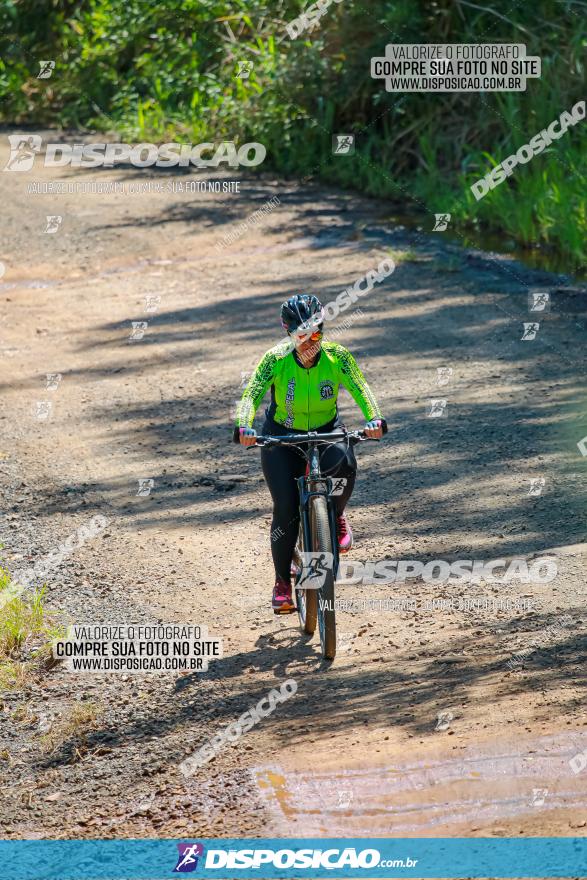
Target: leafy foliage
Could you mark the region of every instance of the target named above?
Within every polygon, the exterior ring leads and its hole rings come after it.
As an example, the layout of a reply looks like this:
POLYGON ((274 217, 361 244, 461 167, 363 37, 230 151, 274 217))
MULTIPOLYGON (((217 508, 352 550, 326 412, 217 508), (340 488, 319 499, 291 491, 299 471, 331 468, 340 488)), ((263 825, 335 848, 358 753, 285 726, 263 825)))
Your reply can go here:
POLYGON ((284 26, 307 5, 299 0, 174 0, 153 4, 140 0, 7 0, 0 9, 0 85, 4 121, 103 130, 142 140, 186 139, 195 142, 215 138, 262 141, 267 147, 270 163, 283 174, 307 175, 430 211, 451 212, 458 226, 480 225, 503 231, 523 244, 542 243, 568 256, 570 271, 585 262, 587 231, 587 153, 581 149, 582 123, 477 203, 469 185, 581 99, 587 31, 584 3, 577 0, 538 0, 530 4, 499 0, 486 7, 468 0, 345 0, 332 4, 316 28, 290 41, 284 26), (521 42, 542 59, 542 78, 528 80, 526 93, 387 94, 382 83, 370 77, 370 56, 383 54, 387 42, 521 42), (331 155, 332 132, 356 133, 357 151, 352 158, 331 155), (51 79, 37 79, 40 59, 55 59, 56 67, 51 79), (253 62, 248 79, 236 76, 239 62, 253 62))

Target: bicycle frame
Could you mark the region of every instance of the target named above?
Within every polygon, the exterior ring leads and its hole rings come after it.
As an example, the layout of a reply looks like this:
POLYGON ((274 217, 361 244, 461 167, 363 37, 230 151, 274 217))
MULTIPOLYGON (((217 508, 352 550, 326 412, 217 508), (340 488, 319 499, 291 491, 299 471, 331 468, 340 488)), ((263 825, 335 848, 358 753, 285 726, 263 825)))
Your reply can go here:
POLYGON ((343 428, 327 433, 321 433, 313 431, 298 435, 292 434, 272 437, 258 436, 255 446, 276 445, 293 445, 298 446, 303 443, 309 444, 308 452, 304 453, 308 463, 308 469, 305 475, 297 478, 298 490, 300 502, 300 516, 304 540, 304 546, 310 546, 309 502, 312 497, 319 496, 326 497, 330 531, 332 538, 333 562, 333 569, 335 580, 338 572, 339 562, 339 553, 336 524, 336 515, 332 492, 332 478, 321 475, 320 464, 319 443, 334 442, 344 439, 359 441, 368 440, 363 431, 348 431, 343 428), (312 488, 312 484, 318 482, 326 483, 325 488, 320 490, 312 488))

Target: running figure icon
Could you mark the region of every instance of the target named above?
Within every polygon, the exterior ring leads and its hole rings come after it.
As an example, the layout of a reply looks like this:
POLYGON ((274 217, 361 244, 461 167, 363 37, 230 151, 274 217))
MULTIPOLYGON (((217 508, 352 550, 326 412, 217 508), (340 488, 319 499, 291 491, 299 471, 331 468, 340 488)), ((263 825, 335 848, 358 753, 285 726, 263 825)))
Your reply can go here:
POLYGON ((298 583, 298 589, 304 585, 303 589, 319 589, 323 584, 328 572, 332 566, 333 554, 325 552, 319 554, 315 553, 303 553, 304 571, 303 575, 298 583), (310 584, 307 581, 316 581, 310 584))

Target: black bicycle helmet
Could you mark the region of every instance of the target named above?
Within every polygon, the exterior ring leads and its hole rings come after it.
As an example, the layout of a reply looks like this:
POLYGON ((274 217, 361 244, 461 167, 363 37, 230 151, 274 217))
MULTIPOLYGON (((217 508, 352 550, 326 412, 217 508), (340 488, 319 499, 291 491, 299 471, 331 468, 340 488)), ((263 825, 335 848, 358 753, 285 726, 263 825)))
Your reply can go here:
MULTIPOLYGON (((289 332, 295 331, 300 325, 304 324, 311 319, 318 317, 323 318, 323 308, 321 303, 316 296, 308 294, 296 294, 283 303, 281 310, 281 321, 283 328, 289 332)), ((322 327, 322 322, 320 322, 320 330, 322 327)))

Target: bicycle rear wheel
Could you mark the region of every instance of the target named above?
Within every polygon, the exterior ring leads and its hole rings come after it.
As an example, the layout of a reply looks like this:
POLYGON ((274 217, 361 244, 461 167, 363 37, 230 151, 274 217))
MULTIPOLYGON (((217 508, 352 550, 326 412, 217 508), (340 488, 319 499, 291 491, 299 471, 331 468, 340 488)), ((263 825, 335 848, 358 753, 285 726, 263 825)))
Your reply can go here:
MULTIPOLYGON (((322 653, 323 658, 329 660, 334 659, 336 652, 336 625, 334 605, 334 572, 332 563, 326 573, 324 582, 320 589, 312 591, 317 594, 317 611, 322 653)), ((332 560, 333 551, 326 497, 316 496, 310 501, 310 523, 312 546, 312 552, 327 552, 332 560)))

